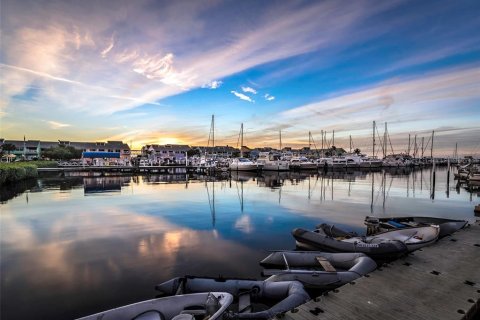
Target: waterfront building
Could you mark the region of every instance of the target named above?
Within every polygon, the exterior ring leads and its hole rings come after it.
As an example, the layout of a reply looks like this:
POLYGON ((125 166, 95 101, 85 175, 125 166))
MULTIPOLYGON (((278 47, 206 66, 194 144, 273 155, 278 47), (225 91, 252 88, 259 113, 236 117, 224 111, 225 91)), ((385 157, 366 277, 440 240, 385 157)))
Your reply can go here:
POLYGON ((12 140, 0 139, 0 147, 6 144, 11 144, 15 146, 15 150, 9 153, 16 155, 16 159, 34 160, 41 159, 44 152, 49 149, 63 146, 65 147, 70 146, 83 152, 112 152, 119 153, 119 156, 115 162, 118 164, 126 165, 130 163, 131 157, 130 147, 121 141, 93 142, 78 142, 61 140, 55 141, 27 140, 12 140))
POLYGON ((163 145, 151 144, 151 145, 142 146, 141 157, 147 159, 149 165, 164 165, 175 164, 186 165, 187 152, 192 149, 187 145, 175 145, 171 144, 163 145))

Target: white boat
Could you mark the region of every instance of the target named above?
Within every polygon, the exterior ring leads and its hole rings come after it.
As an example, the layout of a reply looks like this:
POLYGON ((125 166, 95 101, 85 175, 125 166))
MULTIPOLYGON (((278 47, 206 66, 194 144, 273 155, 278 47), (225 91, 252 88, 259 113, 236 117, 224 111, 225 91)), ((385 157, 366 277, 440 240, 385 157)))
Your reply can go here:
POLYGON ((290 168, 290 164, 287 160, 282 160, 280 155, 278 154, 267 152, 260 152, 257 161, 258 164, 262 165, 262 169, 268 171, 288 171, 290 168))
POLYGON ((327 165, 328 167, 337 168, 354 168, 359 166, 358 161, 352 157, 348 157, 343 156, 339 157, 333 157, 328 160, 327 161, 327 165))
POLYGON ((305 157, 292 157, 290 160, 290 169, 305 170, 315 170, 319 167, 318 166, 317 164, 309 160, 305 157))
POLYGON ((208 292, 204 293, 200 293, 172 296, 144 301, 102 312, 78 319, 76 320, 96 320, 100 319, 105 320, 193 320, 197 317, 211 320, 222 319, 227 309, 233 303, 233 296, 225 292, 208 292))
POLYGON ((410 156, 403 154, 392 154, 394 155, 389 155, 384 158, 383 161, 383 166, 388 167, 404 167, 413 165, 413 161, 412 161, 410 156))
POLYGON ((235 171, 255 171, 259 169, 259 166, 254 162, 246 158, 234 158, 229 165, 230 170, 235 171))

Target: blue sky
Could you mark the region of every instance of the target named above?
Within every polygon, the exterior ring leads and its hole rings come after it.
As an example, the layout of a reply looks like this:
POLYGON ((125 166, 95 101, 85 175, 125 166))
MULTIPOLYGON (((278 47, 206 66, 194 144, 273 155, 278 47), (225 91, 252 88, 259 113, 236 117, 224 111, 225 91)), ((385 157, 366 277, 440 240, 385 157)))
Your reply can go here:
POLYGON ((371 130, 374 119, 382 130, 386 121, 395 152, 406 151, 409 135, 428 138, 432 130, 436 130, 435 149, 438 154, 452 154, 457 141, 461 153, 480 153, 480 26, 478 1, 159 1, 150 0, 130 1, 20 1, 4 0, 1 4, 1 97, 0 106, 1 136, 8 139, 27 139, 92 141, 123 140, 137 147, 147 143, 179 143, 198 145, 207 144, 211 114, 216 116, 216 144, 236 145, 240 124, 244 122, 246 145, 251 146, 278 146, 278 131, 282 129, 282 143, 287 146, 300 147, 308 145, 308 131, 320 143, 322 130, 327 131, 329 139, 335 129, 335 145, 347 147, 350 134, 356 146, 367 152, 371 151, 371 130))

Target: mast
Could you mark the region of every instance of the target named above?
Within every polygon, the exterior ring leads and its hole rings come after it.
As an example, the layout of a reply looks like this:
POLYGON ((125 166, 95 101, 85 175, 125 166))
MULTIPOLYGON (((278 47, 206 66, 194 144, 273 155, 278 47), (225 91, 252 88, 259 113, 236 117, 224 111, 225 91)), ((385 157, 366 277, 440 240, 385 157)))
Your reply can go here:
POLYGON ((281 128, 279 131, 279 140, 280 152, 282 149, 282 141, 281 132, 281 128))
POLYGON ((350 142, 350 153, 352 153, 352 138, 350 134, 349 138, 350 142))
POLYGON ((311 133, 309 130, 309 150, 311 147, 311 133))
POLYGON ((332 146, 335 146, 335 139, 334 141, 335 137, 335 130, 333 130, 332 137, 332 146))
POLYGON ((414 140, 414 146, 413 155, 415 159, 417 155, 417 136, 415 133, 414 140))
POLYGON ((243 158, 243 148, 242 150, 243 142, 243 123, 241 123, 241 137, 240 152, 240 157, 243 158))
POLYGON ((411 136, 409 133, 408 145, 408 149, 407 154, 410 155, 410 146, 411 140, 411 136))
POLYGON ((372 151, 372 157, 375 157, 375 131, 376 125, 374 120, 373 122, 373 136, 372 151))
POLYGON ((215 130, 214 119, 214 115, 212 115, 212 143, 214 149, 215 146, 215 130))
POLYGON ((433 161, 433 147, 434 135, 434 131, 432 131, 431 146, 431 158, 433 161))
POLYGON ((384 151, 384 158, 386 157, 387 153, 387 122, 385 122, 384 140, 383 142, 384 146, 383 153, 384 151))
POLYGON ((421 153, 423 159, 424 155, 424 137, 422 137, 422 155, 421 153))
POLYGON ((321 130, 322 140, 322 148, 321 146, 322 150, 322 158, 324 158, 324 132, 325 131, 321 130))

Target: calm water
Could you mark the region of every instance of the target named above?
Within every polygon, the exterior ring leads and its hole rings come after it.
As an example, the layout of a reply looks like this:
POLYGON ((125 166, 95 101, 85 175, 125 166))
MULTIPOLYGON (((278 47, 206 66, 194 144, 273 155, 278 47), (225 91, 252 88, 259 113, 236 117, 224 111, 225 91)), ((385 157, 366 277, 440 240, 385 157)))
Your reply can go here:
POLYGON ((452 177, 448 191, 446 182, 447 170, 438 167, 433 198, 430 169, 411 171, 399 170, 371 172, 339 172, 322 174, 294 173, 273 173, 257 177, 253 174, 237 174, 214 181, 210 178, 180 175, 140 177, 72 178, 46 178, 2 189, 1 220, 1 319, 71 319, 118 306, 155 297, 154 285, 173 277, 188 274, 194 275, 259 278, 261 270, 257 263, 272 249, 294 249, 295 243, 289 232, 295 227, 310 228, 325 221, 358 232, 365 232, 363 221, 366 215, 388 216, 403 215, 417 215, 456 218, 473 218, 473 206, 478 203, 478 195, 456 187, 452 177))

